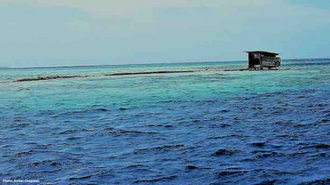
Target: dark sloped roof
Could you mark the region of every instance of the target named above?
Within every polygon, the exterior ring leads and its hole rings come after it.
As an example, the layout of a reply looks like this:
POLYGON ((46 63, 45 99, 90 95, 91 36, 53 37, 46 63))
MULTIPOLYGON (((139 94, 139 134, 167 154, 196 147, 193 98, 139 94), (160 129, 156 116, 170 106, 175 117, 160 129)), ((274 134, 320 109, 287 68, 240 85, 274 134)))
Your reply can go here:
POLYGON ((271 55, 279 55, 279 53, 270 52, 264 51, 246 51, 246 53, 256 53, 263 54, 268 55, 266 54, 271 55))

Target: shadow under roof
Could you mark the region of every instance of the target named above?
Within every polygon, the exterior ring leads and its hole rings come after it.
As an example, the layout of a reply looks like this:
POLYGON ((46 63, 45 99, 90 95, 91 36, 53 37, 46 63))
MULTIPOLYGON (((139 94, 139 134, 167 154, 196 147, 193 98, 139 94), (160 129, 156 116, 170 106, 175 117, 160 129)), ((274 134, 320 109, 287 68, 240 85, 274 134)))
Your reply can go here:
POLYGON ((279 55, 279 53, 270 52, 266 51, 246 51, 246 53, 258 53, 268 55, 266 54, 271 55, 279 55))

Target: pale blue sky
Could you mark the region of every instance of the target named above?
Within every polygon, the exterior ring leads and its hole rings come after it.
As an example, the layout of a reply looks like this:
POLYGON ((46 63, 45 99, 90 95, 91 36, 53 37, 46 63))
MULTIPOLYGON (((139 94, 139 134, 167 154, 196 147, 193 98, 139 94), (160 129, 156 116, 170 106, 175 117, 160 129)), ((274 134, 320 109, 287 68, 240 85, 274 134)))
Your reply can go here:
POLYGON ((330 18, 330 0, 183 0, 93 0, 0 0, 0 66, 17 67, 46 66, 81 65, 143 63, 206 61, 246 60, 245 50, 268 50, 282 53, 282 58, 330 57, 330 18))

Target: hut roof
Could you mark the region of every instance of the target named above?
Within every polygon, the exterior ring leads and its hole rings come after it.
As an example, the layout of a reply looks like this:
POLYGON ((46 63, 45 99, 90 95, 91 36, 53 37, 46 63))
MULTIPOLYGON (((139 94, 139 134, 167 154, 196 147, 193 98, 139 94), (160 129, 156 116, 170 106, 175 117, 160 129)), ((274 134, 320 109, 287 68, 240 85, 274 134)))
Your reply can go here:
POLYGON ((279 53, 270 52, 264 51, 246 51, 246 53, 257 53, 267 55, 279 55, 279 53))

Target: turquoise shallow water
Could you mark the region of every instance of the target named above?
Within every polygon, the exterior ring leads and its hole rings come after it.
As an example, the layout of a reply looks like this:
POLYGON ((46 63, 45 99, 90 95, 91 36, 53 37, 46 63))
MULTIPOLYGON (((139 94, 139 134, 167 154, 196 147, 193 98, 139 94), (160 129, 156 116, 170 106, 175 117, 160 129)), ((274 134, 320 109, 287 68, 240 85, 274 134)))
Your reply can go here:
POLYGON ((0 176, 4 179, 39 179, 41 184, 51 183, 58 184, 199 184, 229 184, 233 183, 250 184, 267 183, 272 184, 298 184, 329 183, 330 163, 329 165, 330 135, 330 60, 293 60, 283 62, 282 70, 274 71, 220 71, 224 69, 237 69, 246 67, 246 62, 231 62, 109 66, 12 69, 0 69, 0 176), (123 72, 162 71, 202 70, 202 72, 182 74, 160 74, 105 77, 104 74, 123 72), (17 79, 56 75, 88 75, 88 78, 61 79, 41 81, 12 82, 17 79))

